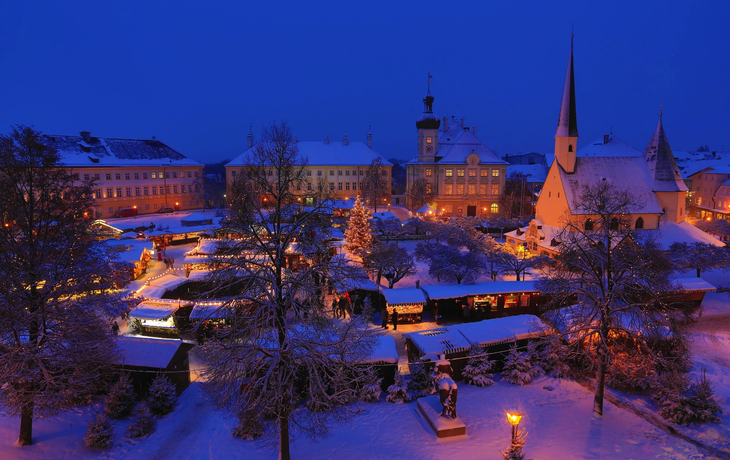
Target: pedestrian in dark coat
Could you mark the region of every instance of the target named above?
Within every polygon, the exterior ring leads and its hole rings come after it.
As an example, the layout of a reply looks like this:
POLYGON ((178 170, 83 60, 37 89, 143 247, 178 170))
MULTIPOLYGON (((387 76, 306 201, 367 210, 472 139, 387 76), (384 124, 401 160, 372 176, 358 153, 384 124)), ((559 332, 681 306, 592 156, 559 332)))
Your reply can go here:
POLYGON ((397 330, 398 320, 398 316, 397 308, 394 307, 394 308, 393 312, 391 316, 393 325, 394 325, 394 330, 397 330))
POLYGON ((388 329, 388 312, 386 307, 383 307, 381 311, 381 325, 383 329, 388 329))
POLYGON ((331 306, 333 315, 336 317, 337 317, 338 311, 337 305, 338 307, 337 300, 337 299, 334 295, 333 297, 331 306))
POLYGON ((345 318, 345 314, 347 306, 347 301, 345 297, 346 296, 341 296, 339 300, 339 310, 338 317, 340 317, 345 318))

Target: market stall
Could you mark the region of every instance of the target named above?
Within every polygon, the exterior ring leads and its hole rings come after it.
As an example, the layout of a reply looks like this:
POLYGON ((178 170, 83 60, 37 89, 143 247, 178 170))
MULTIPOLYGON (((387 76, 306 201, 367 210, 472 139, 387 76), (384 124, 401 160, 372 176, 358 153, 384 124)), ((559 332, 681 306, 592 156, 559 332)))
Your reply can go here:
POLYGON ((363 364, 372 365, 378 377, 383 379, 381 382, 381 390, 386 391, 388 387, 394 383, 395 374, 397 370, 399 357, 397 350, 397 345, 394 337, 390 336, 376 336, 372 351, 369 357, 363 360, 363 364))
POLYGON ((384 296, 389 317, 390 318, 396 308, 398 312, 399 323, 409 323, 422 321, 423 310, 427 300, 426 296, 421 289, 413 288, 403 288, 399 289, 383 289, 379 292, 384 296))
POLYGON ((451 360, 454 373, 453 377, 459 381, 461 378, 461 373, 466 363, 467 359, 455 359, 467 357, 471 344, 457 328, 452 326, 436 329, 409 333, 405 334, 408 358, 409 362, 418 362, 424 360, 427 355, 432 358, 444 354, 446 359, 451 360))
POLYGON ((129 313, 130 326, 132 330, 138 330, 141 335, 176 337, 179 335, 178 327, 175 315, 179 308, 192 306, 192 302, 183 302, 176 300, 147 300, 142 302, 129 313))

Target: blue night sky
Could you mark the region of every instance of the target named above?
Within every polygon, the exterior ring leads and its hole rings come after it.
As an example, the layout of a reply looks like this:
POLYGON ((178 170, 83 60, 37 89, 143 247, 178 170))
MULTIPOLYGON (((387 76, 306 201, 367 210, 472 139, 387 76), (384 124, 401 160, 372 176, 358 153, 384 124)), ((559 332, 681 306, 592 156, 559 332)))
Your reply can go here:
POLYGON ((730 72, 730 1, 706 2, 700 9, 693 1, 659 1, 553 2, 531 1, 497 2, 377 2, 212 2, 159 1, 91 2, 3 2, 0 12, 4 24, 0 28, 0 132, 7 133, 11 124, 28 124, 48 134, 75 134, 85 129, 100 137, 156 138, 194 159, 208 163, 238 156, 245 148, 249 125, 258 138, 264 123, 286 119, 300 140, 338 139, 365 140, 368 126, 372 124, 373 148, 387 158, 412 158, 416 148, 415 122, 422 111, 428 72, 433 74, 434 111, 439 118, 453 115, 479 127, 476 135, 499 155, 532 150, 551 154, 569 51, 571 24, 575 24, 575 58, 579 148, 610 131, 643 152, 657 124, 659 105, 664 104, 664 125, 674 150, 689 150, 708 143, 712 150, 729 150, 730 72))

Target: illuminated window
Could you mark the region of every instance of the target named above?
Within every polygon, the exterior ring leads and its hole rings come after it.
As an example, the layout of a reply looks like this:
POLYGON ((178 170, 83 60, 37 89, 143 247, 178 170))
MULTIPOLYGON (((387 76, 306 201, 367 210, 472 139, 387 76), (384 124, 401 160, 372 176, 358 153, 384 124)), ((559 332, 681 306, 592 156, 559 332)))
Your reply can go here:
POLYGON ((498 204, 494 203, 490 206, 490 210, 492 214, 495 214, 499 212, 499 208, 498 204))
POLYGON ((497 184, 492 184, 491 187, 491 194, 494 195, 498 195, 499 193, 499 185, 497 184))
POLYGON ((487 185, 485 184, 480 184, 480 192, 479 190, 480 195, 487 195, 487 185))
POLYGON ((463 195, 464 193, 464 184, 457 184, 457 188, 456 191, 457 195, 463 195))
POLYGON ((474 169, 469 169, 469 177, 476 177, 476 170, 474 169))
MULTIPOLYGON (((156 179, 157 177, 157 176, 156 172, 152 172, 151 175, 151 179, 156 179)), ((232 171, 232 176, 235 176, 235 171, 232 171)))
POLYGON ((469 195, 473 195, 476 194, 476 185, 474 184, 469 184, 468 189, 468 193, 469 195))
POLYGON ((448 195, 452 195, 453 193, 453 184, 445 184, 445 194, 448 195))
POLYGON ((453 170, 449 169, 446 169, 445 172, 445 176, 448 177, 452 177, 453 173, 453 170))
POLYGON ((481 169, 480 172, 480 176, 483 177, 488 177, 488 174, 489 170, 487 169, 481 169))
POLYGON ((457 215, 459 215, 463 214, 463 208, 459 207, 457 209, 457 215))
POLYGON ((432 169, 428 168, 427 170, 426 168, 426 176, 428 177, 432 176, 432 169))
POLYGON ((458 169, 457 172, 457 177, 464 177, 464 170, 462 169, 458 169))
POLYGON ((499 170, 497 169, 493 169, 492 172, 492 177, 499 177, 499 170))
POLYGON ((432 144, 432 137, 428 136, 427 138, 426 136, 426 143, 428 144, 432 144))
POLYGON ((449 204, 446 204, 444 208, 446 213, 452 213, 453 211, 453 205, 449 204))

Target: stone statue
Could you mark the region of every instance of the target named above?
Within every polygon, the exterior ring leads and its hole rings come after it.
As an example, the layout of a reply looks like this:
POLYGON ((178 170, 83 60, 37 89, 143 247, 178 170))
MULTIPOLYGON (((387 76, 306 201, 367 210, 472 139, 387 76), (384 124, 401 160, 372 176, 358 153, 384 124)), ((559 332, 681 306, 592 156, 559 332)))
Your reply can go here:
POLYGON ((435 371, 440 399, 443 409, 441 415, 445 417, 457 418, 456 407, 458 392, 457 386, 451 376, 453 371, 450 362, 445 359, 445 355, 442 354, 439 361, 436 362, 435 371))

